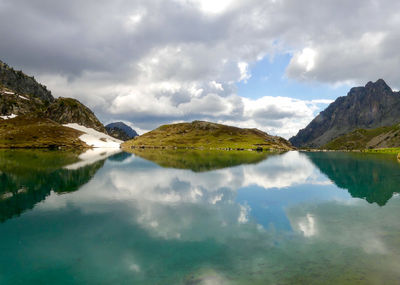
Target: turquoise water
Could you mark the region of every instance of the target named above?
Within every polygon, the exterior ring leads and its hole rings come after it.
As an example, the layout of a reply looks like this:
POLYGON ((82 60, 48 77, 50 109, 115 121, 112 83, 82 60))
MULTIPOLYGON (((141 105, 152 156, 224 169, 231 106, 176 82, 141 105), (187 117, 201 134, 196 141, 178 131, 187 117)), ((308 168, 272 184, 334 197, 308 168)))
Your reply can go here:
POLYGON ((0 284, 400 284, 400 197, 400 164, 392 156, 342 153, 309 153, 289 152, 284 154, 263 156, 241 164, 236 155, 230 168, 225 157, 222 164, 202 162, 201 172, 185 159, 186 168, 176 164, 185 153, 177 153, 177 157, 167 156, 172 165, 163 162, 162 166, 134 155, 122 153, 87 164, 76 164, 77 158, 73 155, 55 152, 34 152, 2 151, 0 157, 0 284))

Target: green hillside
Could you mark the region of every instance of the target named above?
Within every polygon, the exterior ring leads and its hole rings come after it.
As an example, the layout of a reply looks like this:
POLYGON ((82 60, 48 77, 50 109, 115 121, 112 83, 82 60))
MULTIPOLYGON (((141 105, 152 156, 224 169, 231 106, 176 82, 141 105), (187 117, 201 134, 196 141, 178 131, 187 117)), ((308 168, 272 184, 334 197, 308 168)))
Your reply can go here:
POLYGON ((126 151, 133 148, 182 148, 205 149, 213 149, 226 150, 230 149, 237 150, 289 150, 293 149, 290 143, 286 140, 280 137, 270 135, 257 129, 245 129, 213 123, 201 121, 194 121, 191 123, 181 123, 168 125, 164 125, 152 131, 124 143, 122 146, 126 151))
POLYGON ((83 134, 79 131, 65 127, 49 119, 45 119, 25 116, 19 116, 15 118, 4 120, 0 119, 0 148, 41 148, 64 149, 72 149, 70 148, 81 149, 88 148, 89 146, 82 142, 78 137, 83 134))
POLYGON ((393 148, 400 147, 400 125, 395 125, 391 126, 383 127, 372 129, 359 129, 339 137, 331 141, 321 148, 327 149, 334 150, 357 150, 372 149, 389 148, 393 148))

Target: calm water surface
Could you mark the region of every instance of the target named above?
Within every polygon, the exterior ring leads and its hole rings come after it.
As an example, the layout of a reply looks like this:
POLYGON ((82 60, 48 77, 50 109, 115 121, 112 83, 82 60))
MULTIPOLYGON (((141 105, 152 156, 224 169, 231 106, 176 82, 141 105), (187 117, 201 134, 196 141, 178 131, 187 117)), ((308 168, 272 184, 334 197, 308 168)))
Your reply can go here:
POLYGON ((78 162, 75 154, 56 152, 2 151, 0 155, 0 284, 400 284, 400 200, 398 196, 400 181, 400 164, 391 156, 336 153, 308 153, 290 152, 279 155, 251 153, 207 153, 191 152, 139 153, 135 155, 120 153, 97 160, 89 155, 89 163, 78 162))

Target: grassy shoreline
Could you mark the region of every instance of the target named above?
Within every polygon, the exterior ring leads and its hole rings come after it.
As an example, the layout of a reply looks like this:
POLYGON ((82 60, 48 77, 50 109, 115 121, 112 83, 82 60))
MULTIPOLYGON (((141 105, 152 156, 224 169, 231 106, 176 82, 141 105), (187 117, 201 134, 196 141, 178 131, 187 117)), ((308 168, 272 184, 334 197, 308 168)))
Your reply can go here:
POLYGON ((350 150, 348 149, 344 149, 340 150, 340 149, 335 150, 329 149, 299 149, 299 151, 308 152, 346 152, 357 153, 376 154, 380 154, 397 155, 397 156, 400 161, 400 147, 397 147, 393 148, 387 148, 367 149, 359 149, 361 150, 354 149, 350 150))

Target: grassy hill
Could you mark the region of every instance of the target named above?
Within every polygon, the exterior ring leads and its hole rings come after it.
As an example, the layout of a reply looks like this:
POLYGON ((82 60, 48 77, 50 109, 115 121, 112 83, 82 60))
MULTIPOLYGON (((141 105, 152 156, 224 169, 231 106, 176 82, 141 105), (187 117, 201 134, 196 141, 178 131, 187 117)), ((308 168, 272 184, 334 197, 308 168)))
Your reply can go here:
POLYGON ((83 134, 82 132, 69 128, 63 126, 49 119, 38 118, 26 116, 19 116, 15 118, 4 120, 0 119, 0 148, 42 148, 65 149, 82 149, 89 147, 79 139, 79 136, 83 134))
POLYGON ((359 129, 339 137, 331 141, 321 148, 327 149, 336 150, 359 150, 370 149, 389 148, 393 148, 400 147, 400 126, 399 124, 391 126, 383 127, 372 129, 359 129))
POLYGON ((271 136, 266 133, 256 129, 245 129, 213 123, 201 121, 194 121, 191 123, 181 123, 168 125, 164 125, 152 131, 124 143, 121 147, 126 150, 137 148, 182 148, 205 149, 214 149, 225 150, 229 149, 240 150, 245 150, 249 149, 256 150, 291 150, 293 148, 289 142, 281 137, 271 136))

